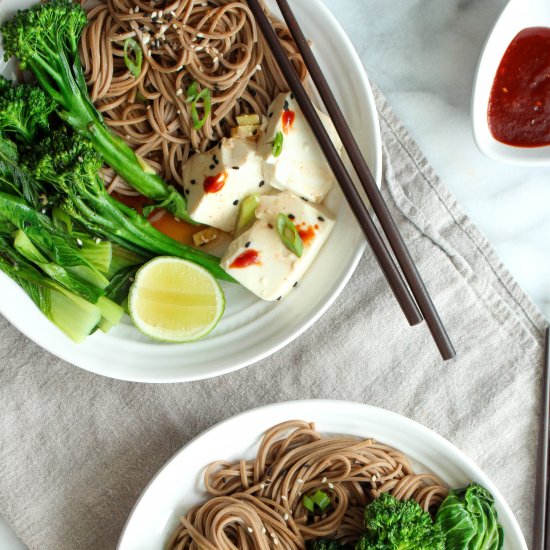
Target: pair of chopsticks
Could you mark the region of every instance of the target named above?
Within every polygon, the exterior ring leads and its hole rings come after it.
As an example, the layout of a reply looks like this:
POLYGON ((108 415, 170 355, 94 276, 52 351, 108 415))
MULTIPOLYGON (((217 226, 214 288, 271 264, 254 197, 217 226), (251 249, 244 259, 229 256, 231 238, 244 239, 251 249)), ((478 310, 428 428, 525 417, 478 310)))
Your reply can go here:
POLYGON ((550 326, 545 332, 545 348, 540 418, 537 469, 535 492, 535 511, 533 523, 533 550, 546 550, 550 545, 550 490, 548 472, 550 467, 549 460, 549 439, 550 405, 550 326))
POLYGON ((275 31, 258 0, 246 0, 263 35, 316 138, 355 216, 358 221, 393 292, 410 325, 417 325, 425 319, 438 349, 444 361, 451 359, 457 355, 427 290, 355 139, 304 35, 302 30, 286 0, 276 0, 292 36, 350 159, 406 280, 402 276, 374 223, 343 162, 334 146, 293 66, 282 46, 275 31))

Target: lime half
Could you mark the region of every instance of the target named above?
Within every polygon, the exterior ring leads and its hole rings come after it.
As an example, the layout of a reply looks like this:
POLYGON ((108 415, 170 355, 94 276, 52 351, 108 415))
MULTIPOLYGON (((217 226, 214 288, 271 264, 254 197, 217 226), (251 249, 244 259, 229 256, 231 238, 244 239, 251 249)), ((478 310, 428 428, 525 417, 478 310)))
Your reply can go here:
POLYGON ((129 295, 129 311, 135 326, 142 332, 153 339, 169 342, 190 342, 202 338, 214 329, 223 314, 225 306, 225 298, 219 283, 207 270, 196 264, 182 259, 171 257, 159 257, 152 260, 139 269, 129 295))

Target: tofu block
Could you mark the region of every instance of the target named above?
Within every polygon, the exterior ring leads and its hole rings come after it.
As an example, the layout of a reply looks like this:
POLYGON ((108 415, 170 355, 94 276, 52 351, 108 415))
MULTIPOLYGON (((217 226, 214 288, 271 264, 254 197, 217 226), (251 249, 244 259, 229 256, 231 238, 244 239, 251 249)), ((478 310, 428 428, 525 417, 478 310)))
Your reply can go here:
POLYGON ((221 261, 222 268, 240 283, 260 298, 270 301, 277 300, 287 295, 300 280, 309 267, 327 239, 335 223, 333 217, 324 207, 310 203, 289 192, 283 192, 273 195, 263 195, 256 210, 256 220, 251 228, 232 241, 221 261), (277 218, 280 213, 286 214, 294 223, 303 241, 303 252, 301 257, 297 256, 285 246, 277 230, 277 218))
MULTIPOLYGON (((324 199, 335 181, 332 171, 325 158, 310 127, 292 94, 278 94, 268 111, 269 115, 266 131, 260 138, 258 149, 264 161, 264 180, 277 189, 290 191, 313 202, 321 203, 324 199), (283 138, 280 155, 276 157, 273 153, 274 143, 278 134, 283 138)), ((332 122, 328 116, 318 110, 317 111, 331 139, 340 154, 342 144, 332 122)))
POLYGON ((188 213, 193 220, 219 229, 226 232, 233 232, 238 215, 240 202, 251 193, 263 193, 270 189, 263 178, 262 160, 257 153, 257 146, 255 142, 240 138, 224 138, 215 147, 204 153, 193 155, 184 168, 183 185, 188 207, 188 213))

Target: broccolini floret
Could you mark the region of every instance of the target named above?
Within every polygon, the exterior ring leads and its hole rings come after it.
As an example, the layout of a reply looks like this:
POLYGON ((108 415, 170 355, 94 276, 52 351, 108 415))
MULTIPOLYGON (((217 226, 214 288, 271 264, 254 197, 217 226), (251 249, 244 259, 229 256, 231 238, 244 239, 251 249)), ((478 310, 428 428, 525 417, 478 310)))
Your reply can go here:
POLYGON ((26 170, 35 180, 42 184, 49 201, 57 205, 73 220, 91 234, 101 236, 141 255, 167 255, 179 257, 201 265, 219 279, 234 280, 219 266, 219 258, 178 242, 158 231, 140 214, 131 208, 121 203, 109 195, 99 174, 102 163, 101 157, 85 137, 63 126, 53 132, 33 148, 22 160, 26 170))
POLYGON ((143 195, 154 200, 157 206, 167 209, 179 218, 191 221, 186 212, 186 200, 173 186, 169 186, 119 137, 107 128, 101 116, 91 102, 79 58, 78 45, 82 31, 87 22, 87 16, 80 4, 67 0, 50 0, 33 5, 30 9, 18 11, 15 16, 0 27, 6 60, 13 56, 19 59, 21 68, 31 70, 42 87, 57 104, 59 115, 79 133, 89 139, 104 161, 128 183, 143 195))
POLYGON ((28 144, 34 140, 38 131, 47 129, 49 125, 49 115, 55 110, 56 104, 41 88, 24 83, 14 85, 7 79, 0 75, 0 133, 28 144))
POLYGON ((365 525, 366 531, 356 545, 356 550, 445 550, 444 537, 439 526, 434 524, 429 513, 424 511, 417 502, 410 500, 401 502, 388 493, 383 493, 365 508, 365 525))

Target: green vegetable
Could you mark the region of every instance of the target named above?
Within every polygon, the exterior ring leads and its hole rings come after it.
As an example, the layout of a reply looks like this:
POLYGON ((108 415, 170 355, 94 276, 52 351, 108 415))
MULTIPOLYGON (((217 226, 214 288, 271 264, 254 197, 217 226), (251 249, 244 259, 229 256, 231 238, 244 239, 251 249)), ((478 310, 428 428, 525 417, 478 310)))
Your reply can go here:
POLYGON ((124 45, 124 61, 126 66, 131 73, 135 78, 139 77, 141 73, 143 52, 139 44, 132 38, 126 38, 124 45), (129 52, 130 48, 134 55, 134 60, 129 56, 129 52))
POLYGON ((282 132, 279 131, 276 135, 274 141, 273 146, 272 153, 275 158, 279 157, 282 152, 283 144, 284 137, 282 132))
POLYGON ((35 268, 21 256, 5 238, 0 235, 0 270, 8 275, 25 290, 44 315, 76 342, 80 342, 96 328, 102 319, 102 311, 99 307, 72 293, 56 283, 35 268))
POLYGON ((340 541, 331 540, 327 538, 320 538, 322 539, 317 539, 308 543, 307 550, 345 550, 346 547, 339 542, 340 541))
POLYGON ((195 80, 187 89, 187 96, 186 100, 190 105, 192 119, 195 130, 200 130, 205 123, 211 112, 211 97, 210 90, 206 88, 199 92, 197 83, 195 80), (199 118, 198 107, 198 103, 202 101, 203 118, 199 118))
POLYGON ((277 219, 277 231, 285 247, 299 257, 301 257, 303 253, 303 242, 294 224, 290 218, 283 213, 279 213, 277 219))
POLYGON ((315 512, 313 511, 316 504, 320 510, 323 511, 332 503, 328 495, 324 491, 318 490, 312 496, 304 495, 302 500, 304 507, 311 512, 315 512))
POLYGON ((178 242, 158 231, 142 216, 131 208, 121 203, 109 195, 98 174, 102 161, 100 156, 84 137, 65 128, 60 128, 36 145, 28 156, 23 159, 26 168, 35 180, 42 184, 49 199, 90 234, 105 238, 140 256, 163 255, 176 256, 201 265, 218 278, 233 281, 231 277, 220 267, 218 258, 178 242))
POLYGON ((46 130, 49 126, 49 117, 56 107, 56 103, 39 88, 25 83, 14 85, 0 74, 0 132, 11 138, 16 139, 28 144, 32 142, 39 130, 46 130))
POLYGON ((498 522, 498 516, 494 504, 494 499, 488 491, 477 483, 473 483, 467 487, 451 491, 438 510, 436 517, 436 523, 441 529, 446 539, 446 547, 453 550, 498 550, 502 548, 504 543, 504 535, 502 527, 498 522))
POLYGON ((258 194, 252 194, 244 199, 241 203, 237 223, 237 230, 240 231, 250 224, 250 223, 254 218, 256 209, 259 204, 260 200, 258 194))
POLYGON ((366 531, 356 544, 356 550, 445 550, 444 536, 439 525, 433 523, 430 514, 424 511, 417 502, 412 500, 404 501, 399 501, 388 493, 383 493, 365 508, 365 523, 366 531))
POLYGON ((65 0, 51 0, 35 4, 27 10, 19 10, 13 18, 0 26, 6 60, 13 56, 19 59, 21 68, 31 70, 42 88, 58 105, 58 114, 80 134, 90 140, 105 162, 109 165, 130 185, 142 194, 154 200, 158 208, 165 208, 181 219, 190 220, 186 212, 186 201, 173 187, 168 185, 120 138, 108 129, 90 100, 79 57, 78 46, 82 30, 87 23, 87 16, 80 4, 65 0))

